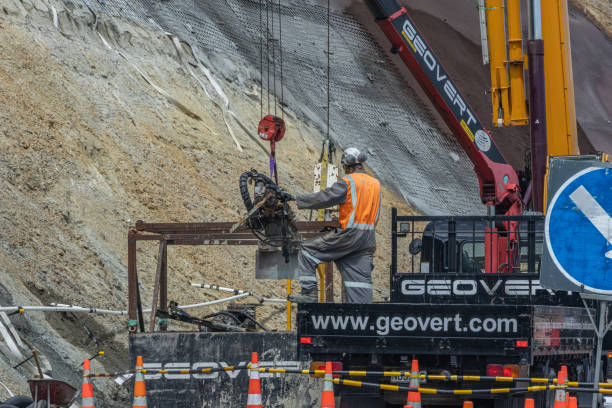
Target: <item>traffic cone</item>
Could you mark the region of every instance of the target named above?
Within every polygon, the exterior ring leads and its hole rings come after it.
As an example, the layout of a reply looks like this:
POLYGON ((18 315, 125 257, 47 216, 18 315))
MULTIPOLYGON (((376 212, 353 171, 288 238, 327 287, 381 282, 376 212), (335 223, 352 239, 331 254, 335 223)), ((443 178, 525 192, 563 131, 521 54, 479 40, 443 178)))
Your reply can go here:
MULTIPOLYGON (((555 393, 554 408, 567 408, 567 403, 565 389, 561 388, 562 389, 556 389, 555 393)), ((557 386, 561 386, 565 385, 566 367, 562 366, 560 370, 558 371, 557 386)))
MULTIPOLYGON (((404 408, 410 406, 413 408, 421 408, 421 396, 419 390, 412 391, 411 389, 408 393, 406 405, 405 404, 404 408)), ((419 385, 419 379, 416 377, 419 373, 418 360, 414 359, 412 362, 411 373, 412 375, 409 383, 409 387, 412 388, 418 389, 419 385)))
POLYGON ((333 384, 331 380, 333 379, 332 370, 332 363, 328 360, 325 365, 325 372, 322 395, 321 404, 321 408, 335 408, 335 398, 333 388, 333 384))
POLYGON ((134 390, 133 408, 147 408, 146 387, 144 375, 141 371, 143 368, 143 360, 142 356, 137 356, 134 390))
POLYGON ((571 395, 568 399, 568 408, 578 408, 577 399, 577 397, 571 397, 571 395))
POLYGON ((84 360, 83 371, 82 390, 81 395, 82 399, 81 408, 95 408, 95 403, 93 389, 93 385, 90 380, 88 376, 90 373, 90 360, 84 360))
POLYGON ((469 400, 465 400, 463 403, 463 408, 474 408, 473 402, 469 400))
POLYGON ((534 399, 532 398, 525 398, 524 404, 524 408, 534 408, 535 404, 534 399))
MULTIPOLYGON (((255 370, 249 370, 250 375, 249 379, 249 383, 247 404, 247 408, 262 408, 261 382, 260 377, 259 371, 255 370)), ((251 367, 255 369, 258 368, 258 352, 252 352, 251 367)))

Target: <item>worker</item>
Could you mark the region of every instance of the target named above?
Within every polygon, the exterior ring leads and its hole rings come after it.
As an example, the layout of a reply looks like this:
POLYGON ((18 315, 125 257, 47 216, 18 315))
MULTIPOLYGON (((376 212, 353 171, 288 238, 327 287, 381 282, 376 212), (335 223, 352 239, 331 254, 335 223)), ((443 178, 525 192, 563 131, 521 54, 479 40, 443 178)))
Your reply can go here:
POLYGON ((297 207, 301 209, 322 209, 339 205, 339 212, 341 229, 336 229, 302 243, 298 256, 299 281, 301 288, 301 295, 293 295, 290 300, 300 303, 317 302, 317 287, 316 268, 321 263, 335 261, 343 279, 348 303, 372 303, 372 283, 373 257, 376 247, 375 228, 379 218, 381 207, 381 190, 380 183, 377 179, 366 174, 363 165, 367 158, 366 154, 353 147, 344 150, 341 161, 346 176, 327 189, 311 194, 301 195, 296 198, 297 207))

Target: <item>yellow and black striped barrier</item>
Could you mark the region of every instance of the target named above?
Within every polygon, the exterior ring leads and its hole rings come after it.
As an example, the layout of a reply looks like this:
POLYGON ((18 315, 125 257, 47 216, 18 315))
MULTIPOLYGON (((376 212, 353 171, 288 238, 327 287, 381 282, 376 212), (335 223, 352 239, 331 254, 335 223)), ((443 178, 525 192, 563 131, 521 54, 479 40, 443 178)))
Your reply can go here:
MULTIPOLYGON (((462 382, 476 382, 480 381, 501 382, 529 382, 535 384, 557 384, 557 378, 521 377, 489 376, 459 375, 435 375, 413 374, 409 371, 375 371, 353 370, 334 370, 333 374, 352 377, 379 376, 380 377, 399 377, 414 378, 431 381, 462 382)), ((321 375, 325 373, 324 370, 306 370, 292 369, 270 368, 257 368, 257 371, 263 372, 314 375, 321 375)), ((584 387, 593 386, 593 383, 570 381, 565 384, 570 387, 584 387)), ((599 388, 612 388, 612 383, 599 383, 599 388)))
POLYGON ((568 392, 586 392, 606 394, 612 394, 612 389, 606 388, 599 388, 595 389, 591 388, 569 387, 564 385, 542 385, 525 387, 478 389, 443 389, 433 388, 415 387, 387 384, 366 382, 360 381, 335 378, 337 379, 322 379, 325 381, 331 381, 335 384, 340 384, 353 387, 375 388, 380 390, 397 391, 417 391, 423 394, 457 395, 497 394, 523 393, 528 392, 540 392, 550 390, 564 389, 568 392))
POLYGON ((335 383, 353 387, 376 388, 376 389, 392 391, 417 391, 423 394, 428 394, 433 395, 437 394, 446 395, 463 395, 486 394, 506 394, 518 392, 536 392, 558 389, 567 389, 567 386, 544 385, 525 387, 503 388, 479 389, 446 389, 404 386, 389 384, 375 383, 343 379, 328 379, 325 381, 331 381, 335 383))
POLYGON ((86 378, 111 378, 129 374, 134 374, 136 370, 126 370, 128 371, 118 372, 94 373, 87 374, 82 377, 86 378))
MULTIPOLYGON (((505 382, 528 382, 541 385, 518 387, 479 389, 443 389, 418 387, 419 392, 426 394, 446 394, 461 395, 484 394, 504 394, 518 392, 536 392, 563 388, 568 391, 583 392, 595 392, 603 394, 612 394, 612 383, 599 383, 599 388, 586 388, 593 387, 593 383, 577 382, 568 381, 565 385, 557 386, 557 379, 541 378, 503 377, 462 375, 435 375, 413 374, 409 371, 372 371, 350 370, 335 370, 332 374, 353 377, 377 376, 382 377, 402 377, 422 379, 434 381, 459 382, 475 382, 482 381, 505 382)), ((264 373, 294 374, 307 375, 325 375, 325 370, 316 370, 260 367, 252 368, 250 364, 241 364, 236 366, 216 367, 211 367, 199 369, 149 369, 129 370, 121 372, 97 373, 90 373, 85 377, 94 378, 106 378, 129 374, 133 374, 137 371, 144 374, 202 374, 229 371, 235 371, 251 369, 264 373)), ((348 379, 333 378, 334 384, 342 384, 348 386, 377 388, 382 390, 401 391, 416 391, 417 387, 413 387, 381 383, 366 382, 348 379)))

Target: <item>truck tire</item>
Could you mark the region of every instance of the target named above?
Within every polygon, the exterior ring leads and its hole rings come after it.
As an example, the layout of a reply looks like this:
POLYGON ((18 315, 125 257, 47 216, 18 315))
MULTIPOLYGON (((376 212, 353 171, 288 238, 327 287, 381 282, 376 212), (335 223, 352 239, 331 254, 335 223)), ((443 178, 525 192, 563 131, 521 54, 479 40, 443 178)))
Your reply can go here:
POLYGON ((14 396, 3 402, 5 403, 2 404, 12 405, 18 408, 25 408, 32 404, 33 402, 32 398, 31 398, 27 396, 14 396))

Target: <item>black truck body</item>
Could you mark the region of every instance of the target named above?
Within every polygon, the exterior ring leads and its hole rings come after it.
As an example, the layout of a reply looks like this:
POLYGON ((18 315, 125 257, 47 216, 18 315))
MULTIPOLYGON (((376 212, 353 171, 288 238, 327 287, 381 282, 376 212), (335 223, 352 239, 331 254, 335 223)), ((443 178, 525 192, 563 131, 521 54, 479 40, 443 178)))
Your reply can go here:
MULTIPOLYGON (((298 313, 298 346, 300 358, 316 361, 332 360, 342 362, 344 369, 375 370, 409 370, 412 358, 419 360, 421 370, 429 374, 486 375, 488 364, 520 366, 520 377, 553 375, 562 363, 570 366, 570 377, 585 380, 589 370, 591 353, 594 347, 594 336, 589 316, 578 294, 544 289, 539 285, 539 264, 542 252, 543 220, 539 215, 515 217, 430 217, 398 216, 394 208, 392 216, 392 258, 390 268, 390 302, 367 304, 301 304, 298 313), (509 257, 514 257, 513 269, 505 273, 486 273, 485 250, 493 250, 485 242, 488 234, 505 234, 494 229, 495 225, 512 221, 519 221, 518 241, 520 248, 497 248, 500 253, 507 251, 509 257)), ((405 402, 405 394, 394 392, 375 392, 367 406, 393 406, 405 402)), ((367 398, 361 389, 356 397, 354 391, 345 387, 337 391, 343 396, 342 406, 358 407, 367 398)), ((481 383, 437 384, 442 388, 487 388, 489 384, 481 383)), ((453 404, 457 399, 424 396, 424 401, 453 404)), ((496 399, 487 396, 491 404, 512 404, 512 398, 496 399)), ((536 399, 543 405, 547 396, 539 395, 536 399)), ((378 381, 390 383, 391 378, 383 377, 378 381)))

